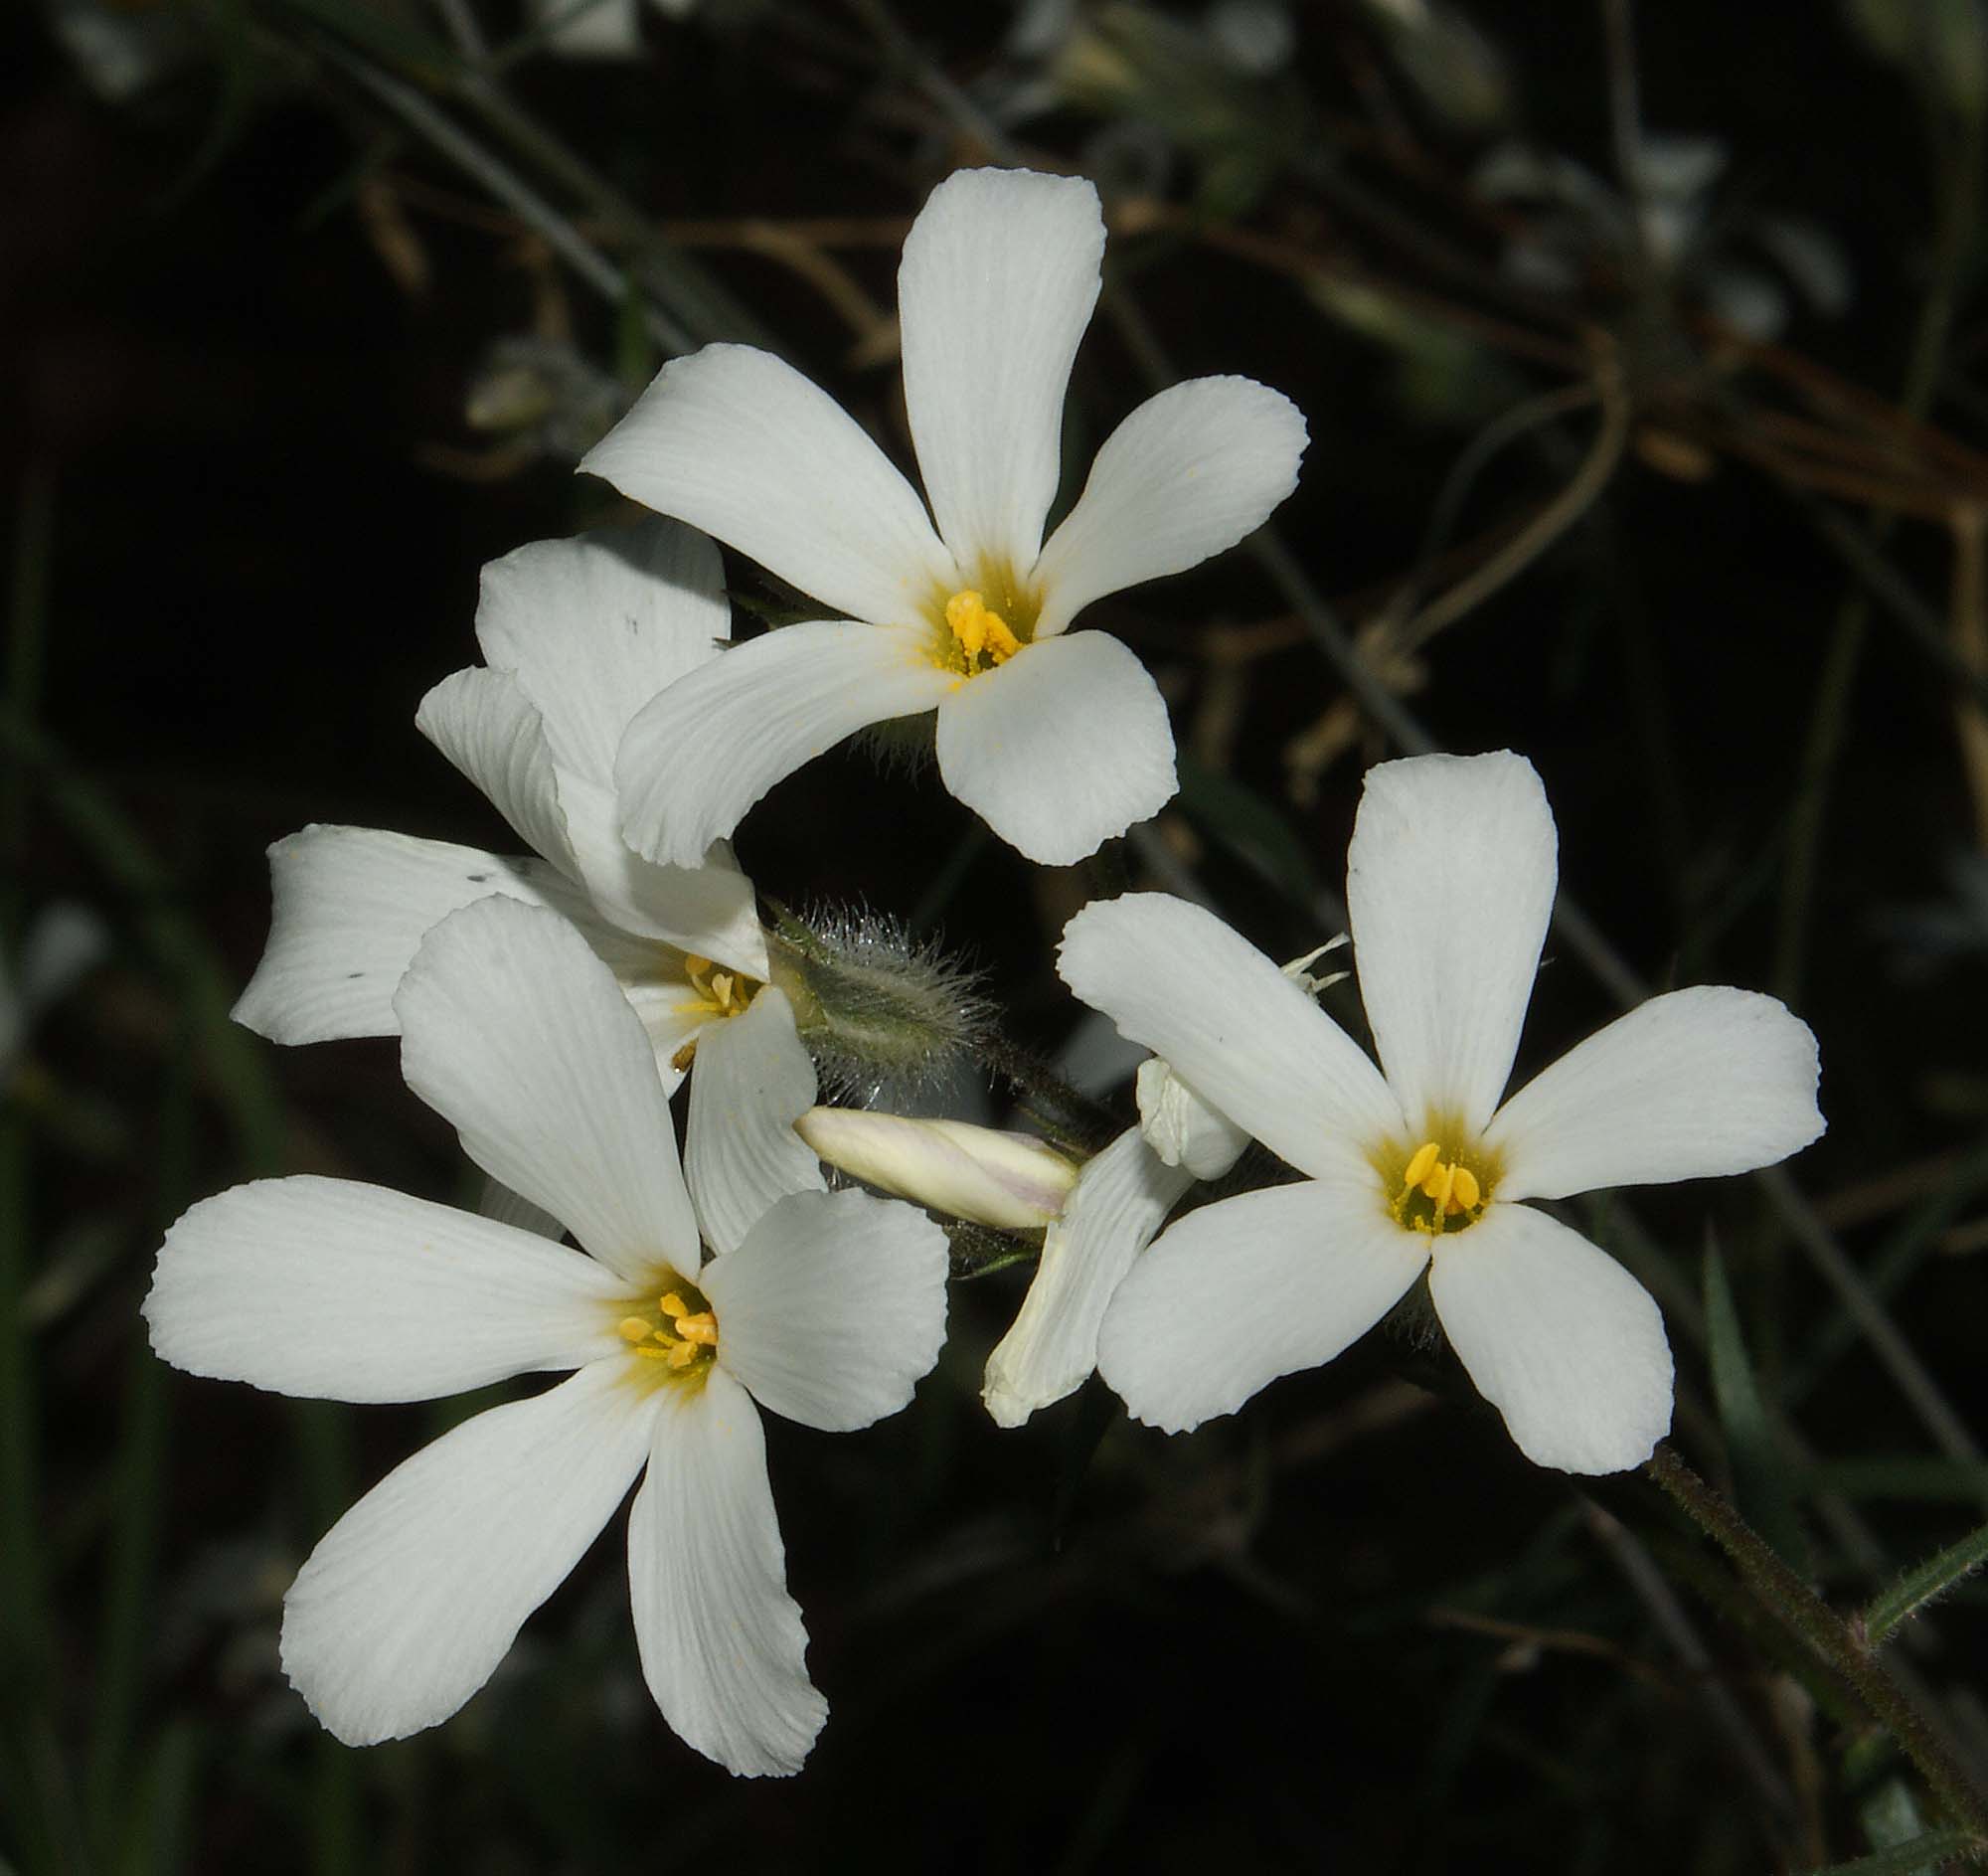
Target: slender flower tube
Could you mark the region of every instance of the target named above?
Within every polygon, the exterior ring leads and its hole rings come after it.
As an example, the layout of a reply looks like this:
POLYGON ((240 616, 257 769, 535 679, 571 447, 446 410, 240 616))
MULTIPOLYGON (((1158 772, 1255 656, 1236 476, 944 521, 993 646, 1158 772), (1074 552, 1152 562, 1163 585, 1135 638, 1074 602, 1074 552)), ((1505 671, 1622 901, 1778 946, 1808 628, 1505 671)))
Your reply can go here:
POLYGON ((144 1308, 155 1350, 179 1368, 293 1395, 377 1402, 429 1399, 535 1371, 568 1376, 543 1393, 477 1414, 405 1462, 356 1504, 319 1543, 286 1596, 280 1649, 285 1670, 326 1729, 354 1746, 402 1737, 449 1717, 488 1679, 526 1619, 566 1577, 639 1477, 628 1525, 629 1578, 641 1670, 666 1720, 687 1743, 739 1775, 797 1771, 827 1713, 804 1668, 805 1630, 786 1587, 758 1409, 831 1432, 860 1428, 907 1405, 944 1336, 946 1256, 943 1234, 911 1207, 858 1193, 797 1192, 766 1162, 736 1223, 695 1209, 677 1160, 667 1100, 651 1042, 613 977, 573 927, 551 911, 492 896, 448 916, 424 938, 395 999, 409 1085, 457 1127, 465 1151, 495 1179, 570 1228, 581 1249, 375 1186, 308 1176, 259 1181, 200 1202, 168 1232, 144 1308))
POLYGON ((752 1159, 774 1159, 795 1188, 820 1185, 818 1167, 790 1130, 816 1097, 816 1076, 783 993, 767 985, 770 964, 750 883, 721 845, 688 866, 653 866, 627 851, 614 828, 613 756, 630 716, 666 685, 716 658, 730 626, 718 552, 709 540, 672 521, 526 545, 484 568, 475 630, 487 664, 453 673, 423 699, 416 724, 495 805, 533 853, 514 857, 373 829, 314 825, 271 846, 274 911, 269 945, 233 1014, 248 1027, 282 1044, 399 1033, 394 992, 425 933, 451 911, 493 894, 551 908, 569 920, 609 967, 644 1023, 672 1091, 696 1061, 685 1157, 690 1184, 707 1213, 736 1213, 753 1189, 752 1159))
POLYGON ((1175 1432, 1236 1408, 1275 1377, 1329 1360, 1383 1316, 1426 1270, 1432 1304, 1464 1367, 1530 1459, 1573 1472, 1607 1472, 1640 1464, 1670 1425, 1673 1365, 1656 1303, 1613 1259, 1525 1200, 1735 1173, 1776 1162, 1820 1136, 1817 1046, 1808 1028, 1771 997, 1722 986, 1661 994, 1591 1036, 1503 1102, 1557 885, 1556 829, 1536 772, 1521 757, 1501 754, 1395 761, 1369 771, 1348 857, 1348 899, 1357 967, 1379 1068, 1275 965, 1206 911, 1164 895, 1133 895, 1085 908, 1066 928, 1059 968, 1072 989, 1134 1040, 1161 1051, 1187 1085, 1306 1177, 1204 1207, 1163 1234, 1117 1288, 1099 1336, 1099 1370, 1139 1419, 1175 1432))
POLYGON ((859 728, 935 710, 937 763, 947 788, 1028 857, 1046 864, 1074 863, 1162 806, 1177 789, 1172 733, 1157 687, 1117 639, 1067 627, 1089 601, 1147 580, 1183 571, 1241 541, 1290 493, 1306 436, 1302 417, 1283 396, 1241 377, 1202 378, 1169 388, 1135 410, 1102 444, 1078 501, 1047 542, 1043 530, 1059 484, 1063 404, 1076 352, 1098 295, 1104 229, 1090 183, 1025 171, 959 171, 935 188, 908 237, 898 277, 906 402, 929 508, 866 433, 818 388, 767 352, 724 343, 668 363, 630 413, 580 463, 638 502, 693 523, 841 614, 770 631, 677 683, 631 722, 615 768, 628 844, 656 862, 693 863, 776 781, 859 728))

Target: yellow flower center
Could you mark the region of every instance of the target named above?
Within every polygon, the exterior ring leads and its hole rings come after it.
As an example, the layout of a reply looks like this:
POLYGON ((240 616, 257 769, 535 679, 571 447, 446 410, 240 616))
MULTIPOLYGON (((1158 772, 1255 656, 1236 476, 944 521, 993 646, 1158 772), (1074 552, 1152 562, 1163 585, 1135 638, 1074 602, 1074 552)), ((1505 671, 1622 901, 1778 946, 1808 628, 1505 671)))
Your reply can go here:
MULTIPOLYGON (((717 968, 712 959, 690 953, 685 959, 686 974, 691 987, 699 994, 696 1000, 684 1006, 687 1012, 703 1011, 710 1021, 738 1016, 746 1010, 762 984, 743 974, 717 968)), ((679 1073, 688 1070, 693 1061, 698 1039, 692 1036, 672 1056, 672 1065, 679 1073)))
POLYGON ((978 587, 959 590, 935 606, 930 656, 936 667, 954 673, 960 682, 988 671, 1012 658, 1031 638, 1039 601, 1004 576, 989 571, 978 587))
POLYGON ((944 610, 946 624, 968 670, 1002 664, 1020 648, 1020 642, 1002 615, 986 606, 979 591, 962 590, 948 598, 944 610))
POLYGON ((719 1331, 716 1316, 700 1291, 680 1279, 675 1279, 652 1303, 643 1298, 630 1303, 615 1325, 633 1357, 656 1366, 642 1371, 639 1378, 647 1381, 700 1380, 715 1357, 719 1331))
POLYGON ((1408 1156, 1392 1183, 1391 1213, 1404 1228, 1434 1234, 1460 1231, 1476 1221, 1487 1203, 1494 1170, 1480 1155, 1446 1147, 1439 1138, 1427 1138, 1408 1156))

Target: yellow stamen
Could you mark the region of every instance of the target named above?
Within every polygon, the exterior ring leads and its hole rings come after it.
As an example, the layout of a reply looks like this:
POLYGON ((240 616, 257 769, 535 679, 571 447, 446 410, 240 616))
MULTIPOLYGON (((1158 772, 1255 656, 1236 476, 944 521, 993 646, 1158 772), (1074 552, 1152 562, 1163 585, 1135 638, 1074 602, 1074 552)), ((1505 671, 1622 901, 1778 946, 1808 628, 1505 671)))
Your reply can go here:
POLYGON ((1475 1221, 1485 1201, 1485 1181, 1459 1157, 1445 1160, 1443 1144, 1437 1139, 1428 1139, 1415 1149, 1403 1169, 1401 1189, 1392 1206, 1394 1216, 1407 1228, 1434 1232, 1460 1228, 1475 1221))
MULTIPOLYGON (((702 1010, 721 1018, 739 1015, 749 1006, 758 987, 756 981, 734 971, 716 969, 713 959, 691 952, 684 959, 686 979, 699 1000, 684 1007, 690 1011, 702 1010)), ((672 1057, 672 1065, 679 1071, 687 1070, 694 1058, 694 1038, 680 1047, 672 1057)))
POLYGON ((697 1047, 697 1039, 693 1037, 680 1046, 671 1057, 671 1066, 678 1073, 687 1072, 692 1065, 697 1047))
POLYGON ((1004 662, 1020 649, 1020 641, 1002 615, 986 606, 979 591, 961 590, 947 600, 944 610, 946 624, 959 647, 969 674, 984 655, 989 667, 1004 662))
POLYGON ((680 1376, 689 1384, 700 1380, 715 1353, 720 1338, 716 1314, 692 1286, 678 1277, 671 1287, 650 1299, 631 1299, 621 1306, 631 1311, 616 1321, 616 1332, 629 1346, 629 1353, 664 1365, 664 1374, 649 1371, 651 1381, 680 1376))

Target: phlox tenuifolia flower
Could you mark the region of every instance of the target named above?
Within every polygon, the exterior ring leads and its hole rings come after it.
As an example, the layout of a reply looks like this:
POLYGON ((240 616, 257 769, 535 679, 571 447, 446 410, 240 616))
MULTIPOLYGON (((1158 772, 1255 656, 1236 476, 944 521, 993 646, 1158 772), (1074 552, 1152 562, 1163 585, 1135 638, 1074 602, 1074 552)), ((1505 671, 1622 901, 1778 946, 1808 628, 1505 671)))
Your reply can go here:
POLYGON ((395 992, 424 934, 451 911, 493 893, 552 909, 568 920, 609 967, 647 1030, 671 1090, 695 1063, 685 1149, 686 1172, 703 1211, 742 1226, 754 1195, 752 1161, 774 1159, 795 1190, 821 1184, 817 1165, 790 1127, 815 1099, 817 1079, 784 994, 769 984, 768 948, 750 883, 721 845, 688 866, 654 866, 627 850, 614 828, 613 758, 626 722, 659 689, 717 657, 730 629, 721 562, 711 541, 670 520, 650 519, 637 526, 527 545, 484 567, 475 629, 486 663, 445 677, 422 701, 415 723, 497 808, 532 852, 511 856, 375 829, 315 824, 270 848, 274 909, 269 945, 233 1013, 251 1030, 284 1044, 398 1033, 395 992))
POLYGON ((1098 1339, 1099 1371, 1139 1419, 1174 1432, 1235 1409, 1277 1376, 1326 1362, 1374 1324, 1427 1272, 1429 1299, 1462 1365, 1530 1459, 1573 1472, 1608 1472, 1641 1463, 1671 1423, 1673 1369, 1660 1313, 1647 1292, 1612 1258, 1532 1204, 1610 1185, 1662 1183, 1743 1171, 1776 1162, 1819 1136, 1817 1045, 1807 1027, 1770 996, 1715 985, 1658 995, 1589 1037, 1502 1103, 1556 893, 1558 835, 1537 774, 1522 757, 1501 753, 1473 758, 1417 757, 1370 770, 1349 849, 1347 894, 1356 966, 1380 1068, 1293 981, 1211 913, 1163 894, 1137 894, 1084 908, 1066 928, 1058 968, 1077 995, 1165 1059, 1193 1090, 1304 1175, 1304 1180, 1219 1201, 1181 1219, 1134 1265, 1113 1297, 1098 1339))
POLYGON ((1239 376, 1196 379, 1167 389, 1133 411, 1099 448, 1079 499, 1046 542, 1043 530, 1060 481, 1063 404, 1076 353, 1099 292, 1104 228, 1090 183, 1025 171, 956 172, 934 190, 908 236, 898 276, 906 406, 929 509, 872 439, 816 386, 768 352, 721 343, 667 364, 632 411, 580 463, 638 502, 716 535, 835 612, 754 638, 672 686, 631 721, 616 767, 624 837, 650 860, 692 865, 775 782, 856 729, 934 711, 937 767, 947 788, 1025 855, 1044 864, 1071 864, 1163 806, 1178 786, 1166 705, 1138 659, 1110 635, 1068 629, 1085 604, 1129 586, 1191 568, 1250 533, 1292 489, 1306 434, 1302 418, 1283 396, 1239 376))
POLYGON ((355 1746, 400 1737, 444 1720, 488 1680, 529 1614, 565 1579, 638 1478, 626 1541, 636 1642, 644 1678, 670 1726, 695 1748, 738 1774, 789 1774, 800 1766, 827 1713, 804 1668, 805 1629, 784 1583, 784 1554, 767 1475, 760 1408, 829 1432, 861 1428, 906 1406, 943 1340, 947 1255, 942 1232, 911 1206, 857 1192, 793 1191, 775 1163, 751 1161, 757 1191, 743 1224, 696 1210, 679 1166, 666 1094, 650 1040, 618 983, 573 926, 549 909, 492 896, 448 916, 424 938, 394 999, 408 1084, 457 1128, 464 1150, 493 1178, 571 1230, 579 1251, 522 1229, 374 1186, 309 1176, 256 1181, 200 1202, 168 1232, 144 1308, 155 1350, 179 1368, 293 1395, 371 1402, 424 1400, 539 1371, 568 1376, 542 1393, 477 1414, 399 1466, 319 1542, 284 1599, 283 1667, 327 1730, 355 1746))

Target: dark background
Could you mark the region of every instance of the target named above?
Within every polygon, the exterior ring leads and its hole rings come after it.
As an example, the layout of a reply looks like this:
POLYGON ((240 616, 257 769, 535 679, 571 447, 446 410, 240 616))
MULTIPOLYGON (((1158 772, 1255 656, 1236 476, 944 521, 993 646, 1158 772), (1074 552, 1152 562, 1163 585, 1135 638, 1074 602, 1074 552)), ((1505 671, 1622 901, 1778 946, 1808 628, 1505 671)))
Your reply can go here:
MULTIPOLYGON (((558 449, 496 462, 463 410, 490 346, 560 299, 579 355, 635 379, 660 360, 325 51, 393 72, 467 121, 436 64, 384 54, 355 19, 442 38, 429 14, 132 4, 108 17, 170 22, 183 61, 137 98, 104 102, 34 8, 0 18, 0 452, 13 573, 5 759, 7 943, 57 901, 101 920, 109 955, 34 1032, 5 1112, 11 1530, 33 1532, 42 1602, 14 1605, 0 1848, 23 1867, 573 1870, 723 1860, 738 1868, 1748 1870, 1809 1867, 1874 1848, 1871 1806, 1911 1784, 1719 1597, 1714 1566, 1635 1479, 1586 1487, 1525 1465, 1438 1349, 1382 1336, 1188 1440, 1130 1430, 1092 1393, 1003 1435, 978 1410, 978 1372, 1027 1272, 959 1285, 949 1352, 911 1413, 851 1440, 772 1429, 774 1486, 830 1726, 798 1780, 734 1783, 669 1736, 636 1673, 616 1527, 538 1617, 491 1687, 433 1735, 360 1755, 320 1737, 277 1671, 272 1638, 287 1577, 337 1511, 457 1410, 309 1410, 161 1370, 135 1316, 161 1228, 194 1197, 262 1171, 324 1169, 448 1198, 468 1191, 445 1128, 407 1095, 387 1042, 281 1052, 219 1025, 266 934, 265 844, 313 819, 508 845, 494 814, 412 730, 419 695, 465 662, 481 562, 616 512, 558 449), (1622 1565, 1614 1516, 1656 1556, 1713 1662, 1699 1671, 1622 1565), (1721 1688, 1791 1796, 1748 1783, 1705 1699, 1721 1688)), ((1578 375, 1484 338, 1490 320, 1623 360, 1633 436, 1576 525, 1433 643, 1408 706, 1443 746, 1530 755, 1559 816, 1564 883, 1643 979, 1775 988, 1817 1029, 1831 1133, 1794 1171, 1859 1268, 1899 1267, 1894 1306, 1919 1361, 1966 1415, 1981 1406, 1982 960, 1988 924, 1948 883, 1984 837, 1960 754, 1967 649, 1948 609, 1952 513, 1985 496, 1974 233, 1981 100, 1966 93, 1967 31, 1915 64, 1826 6, 1644 8, 1634 55, 1644 122, 1725 142, 1706 251, 1653 286, 1594 218, 1567 292, 1514 301, 1499 253, 1549 214, 1472 197, 1475 165, 1515 138, 1613 177, 1605 8, 1470 5, 1507 84, 1496 120, 1463 121, 1442 98, 1381 14, 1324 2, 1293 7, 1291 60, 1263 78, 1189 59, 1223 108, 1077 94, 1013 127, 1023 159, 1097 173, 1135 157, 1108 263, 1178 375, 1240 370, 1291 395, 1312 426, 1303 481, 1274 526, 1351 628, 1415 568, 1447 475, 1486 425, 1578 375), (1791 307, 1773 360, 1739 361, 1705 322, 1713 245, 1761 268, 1748 229, 1771 214, 1825 229, 1854 288, 1844 310, 1791 307), (1394 312, 1376 337, 1223 234, 1358 270, 1394 312), (1791 410, 1846 437, 1858 496, 1748 452, 1791 410), (1881 541, 1895 596, 1845 626, 1856 584, 1827 516, 1875 540, 1898 488, 1915 503, 1881 541), (1923 419, 1963 450, 1929 453, 1901 404, 1931 328, 1923 419)), ((685 226, 861 217, 867 233, 830 251, 886 313, 901 227, 949 168, 995 155, 932 95, 933 73, 983 97, 1042 67, 1004 47, 1005 7, 906 7, 901 46, 865 7, 772 6, 644 23, 640 52, 614 66, 521 57, 507 92, 663 228, 908 463, 894 366, 791 268, 685 226)), ((1759 1193, 1738 1182, 1635 1197, 1656 1266, 1638 1264, 1605 1203, 1579 1215, 1665 1301, 1681 1370, 1680 1440, 1717 1476, 1730 1459, 1696 1317, 1701 1246, 1716 1228, 1771 1412, 1838 1470, 1782 1462, 1817 1577, 1847 1605, 1983 1515, 1979 1456, 1939 1450, 1759 1193), (1828 1521, 1825 1491, 1870 1520, 1883 1568, 1828 1521)), ((1281 750, 1346 691, 1263 569, 1241 554, 1092 609, 1151 663, 1211 770, 1162 828, 1242 931, 1279 956, 1319 942, 1365 764, 1395 751, 1362 715, 1308 796, 1289 791, 1281 750), (1216 641, 1260 626, 1283 638, 1232 675, 1216 641)), ((867 902, 972 952, 1025 1042, 1054 1050, 1077 1014, 1048 968, 1053 936, 1085 894, 1143 876, 1138 853, 1040 879, 935 786, 846 751, 784 782, 739 837, 747 870, 781 900, 867 902)), ((1597 427, 1591 408, 1525 428, 1467 488, 1450 540, 1506 540, 1574 476, 1597 427)), ((1080 357, 1070 423, 1077 462, 1152 383, 1126 328, 1101 315, 1080 357)), ((1980 1755, 1981 1605, 1962 1593, 1915 1661, 1980 1755)), ((1533 1007, 1521 1075, 1613 1012, 1605 988, 1556 944, 1533 1007)), ((742 599, 782 597, 730 559, 742 599)))

